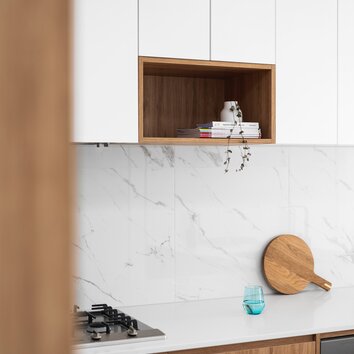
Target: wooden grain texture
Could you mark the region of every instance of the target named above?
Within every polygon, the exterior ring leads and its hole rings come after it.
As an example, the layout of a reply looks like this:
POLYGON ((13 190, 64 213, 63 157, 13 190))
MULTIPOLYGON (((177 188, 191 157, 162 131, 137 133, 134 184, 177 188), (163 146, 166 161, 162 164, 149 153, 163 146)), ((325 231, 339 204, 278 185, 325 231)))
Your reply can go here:
MULTIPOLYGON (((221 349, 221 347, 208 347, 210 348, 205 348, 175 352, 171 352, 171 354, 271 354, 271 347, 260 348, 252 349, 248 349, 232 350, 232 349, 225 351, 225 349, 221 349)), ((167 354, 169 353, 164 353, 167 354)))
MULTIPOLYGON (((176 354, 247 354, 271 354, 274 347, 275 348, 281 347, 287 350, 294 348, 300 348, 310 346, 315 343, 315 335, 307 335, 305 336, 291 337, 285 338, 251 342, 218 346, 200 348, 185 350, 169 352, 167 353, 176 354)), ((293 354, 293 352, 289 352, 289 354, 293 354)))
POLYGON ((315 342, 311 342, 307 343, 302 343, 289 345, 285 345, 273 347, 271 349, 270 354, 316 354, 316 347, 315 342))
POLYGON ((348 336, 353 336, 354 334, 354 329, 350 330, 346 330, 333 332, 328 332, 322 333, 318 335, 320 339, 329 338, 337 337, 348 336))
POLYGON ((316 334, 315 337, 315 348, 316 348, 315 352, 316 354, 320 354, 321 350, 321 338, 320 334, 316 334))
POLYGON ((305 343, 278 345, 280 346, 274 345, 275 346, 270 345, 262 348, 248 349, 233 350, 219 351, 218 347, 208 348, 204 348, 199 351, 192 351, 174 352, 170 352, 174 354, 180 353, 178 354, 316 354, 316 346, 315 342, 307 342, 305 343))
POLYGON ((144 137, 144 105, 144 63, 143 58, 140 57, 138 61, 138 140, 140 144, 143 141, 144 137))
MULTIPOLYGON (((227 139, 221 138, 216 139, 214 138, 176 138, 178 137, 170 138, 148 137, 144 137, 140 139, 140 143, 147 144, 151 144, 170 145, 168 144, 177 145, 227 145, 227 139)), ((253 139, 247 138, 247 141, 251 144, 270 144, 275 142, 271 139, 253 139)), ((231 145, 241 144, 242 140, 240 139, 231 139, 230 144, 231 145)))
POLYGON ((144 137, 176 137, 176 129, 181 128, 195 128, 197 123, 204 123, 217 120, 223 107, 224 97, 224 80, 220 79, 180 77, 158 76, 144 76, 144 137))
POLYGON ((263 259, 264 274, 270 286, 279 292, 285 294, 294 294, 301 291, 307 286, 310 281, 326 290, 330 290, 332 285, 330 282, 320 277, 314 273, 314 259, 311 251, 307 244, 299 237, 292 235, 280 235, 271 241, 266 248, 263 259))
POLYGON ((272 86, 272 71, 259 71, 244 73, 235 77, 225 80, 225 100, 233 100, 237 98, 243 113, 244 121, 259 122, 262 130, 262 138, 267 139, 271 139, 273 135, 274 116, 272 112, 272 95, 274 94, 272 86))
MULTIPOLYGON (((151 58, 139 57, 139 142, 146 144, 223 144, 227 144, 227 139, 210 139, 176 138, 176 128, 195 128, 198 123, 203 123, 219 119, 220 114, 225 100, 239 100, 245 121, 259 121, 262 131, 262 139, 247 139, 249 143, 275 143, 275 65, 220 62, 174 59, 151 58)), ((239 144, 242 139, 234 139, 231 144, 239 144)))
POLYGON ((69 80, 69 22, 70 8, 68 0, 1 0, 0 5, 0 195, 0 274, 1 279, 0 300, 0 312, 3 319, 0 323, 0 354, 66 354, 70 352, 71 335, 69 314, 71 299, 70 281, 71 275, 71 200, 69 138, 70 85, 69 80))
POLYGON ((271 71, 272 78, 271 76, 271 105, 270 109, 271 121, 271 130, 270 132, 273 143, 275 143, 277 138, 276 133, 276 74, 275 65, 271 71))
POLYGON ((176 69, 176 74, 179 75, 181 67, 182 68, 189 72, 197 70, 203 70, 211 73, 213 70, 220 71, 218 70, 225 71, 246 70, 252 70, 256 69, 263 70, 271 70, 275 68, 274 64, 241 63, 234 62, 218 61, 201 60, 179 59, 169 58, 147 57, 140 57, 142 60, 150 70, 149 75, 154 70, 160 71, 161 70, 168 70, 170 73, 172 68, 176 69))
POLYGON ((271 354, 271 348, 260 348, 256 349, 247 349, 243 350, 233 351, 224 352, 223 354, 271 354))

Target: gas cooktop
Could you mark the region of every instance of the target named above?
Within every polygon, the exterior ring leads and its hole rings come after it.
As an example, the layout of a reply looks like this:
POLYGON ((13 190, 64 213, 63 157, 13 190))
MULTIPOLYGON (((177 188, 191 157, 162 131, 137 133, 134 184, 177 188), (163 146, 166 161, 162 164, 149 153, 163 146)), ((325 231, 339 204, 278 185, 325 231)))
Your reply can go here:
POLYGON ((91 311, 78 311, 79 307, 75 305, 73 315, 74 319, 73 334, 73 344, 78 348, 131 343, 142 341, 165 339, 165 334, 159 330, 152 328, 124 313, 105 304, 94 304, 91 311))

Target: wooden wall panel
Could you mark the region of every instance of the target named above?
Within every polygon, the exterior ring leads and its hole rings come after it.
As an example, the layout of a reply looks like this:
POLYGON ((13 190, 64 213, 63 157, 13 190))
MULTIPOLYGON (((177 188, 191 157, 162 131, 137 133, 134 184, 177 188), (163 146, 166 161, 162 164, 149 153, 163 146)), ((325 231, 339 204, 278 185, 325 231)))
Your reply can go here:
POLYGON ((70 12, 69 0, 1 0, 0 5, 0 215, 0 311, 2 318, 0 325, 0 354, 65 354, 70 352, 70 305, 71 301, 70 278, 71 269, 70 242, 71 231, 70 208, 71 201, 69 138, 69 105, 69 53, 70 12))
POLYGON ((225 85, 225 100, 236 100, 239 102, 243 115, 244 121, 259 122, 262 132, 262 138, 272 138, 275 119, 274 113, 272 110, 272 92, 274 95, 272 84, 272 72, 269 70, 248 73, 226 80, 225 85))
POLYGON ((218 120, 224 103, 224 79, 219 79, 184 77, 160 76, 153 76, 145 75, 144 80, 144 133, 145 137, 175 137, 177 128, 196 128, 196 123, 203 123, 218 120))

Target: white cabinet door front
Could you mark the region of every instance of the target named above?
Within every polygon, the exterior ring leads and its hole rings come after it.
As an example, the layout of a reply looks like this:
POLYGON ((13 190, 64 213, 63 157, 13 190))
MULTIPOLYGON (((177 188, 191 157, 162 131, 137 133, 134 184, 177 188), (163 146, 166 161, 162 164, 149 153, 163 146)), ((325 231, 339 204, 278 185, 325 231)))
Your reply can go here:
POLYGON ((74 19, 74 131, 73 142, 138 142, 138 136, 138 13, 137 0, 75 0, 74 19))
POLYGON ((210 60, 210 5, 209 0, 139 0, 139 55, 144 56, 197 59, 210 60))
POLYGON ((275 63, 275 0, 211 0, 211 59, 215 60, 239 62, 262 63, 275 63))
POLYGON ((354 20, 354 0, 338 0, 338 144, 354 144, 354 20))
POLYGON ((276 115, 277 127, 276 143, 295 144, 337 144, 337 0, 277 0, 276 29, 277 34, 276 57, 277 95, 276 99, 277 105, 276 115))

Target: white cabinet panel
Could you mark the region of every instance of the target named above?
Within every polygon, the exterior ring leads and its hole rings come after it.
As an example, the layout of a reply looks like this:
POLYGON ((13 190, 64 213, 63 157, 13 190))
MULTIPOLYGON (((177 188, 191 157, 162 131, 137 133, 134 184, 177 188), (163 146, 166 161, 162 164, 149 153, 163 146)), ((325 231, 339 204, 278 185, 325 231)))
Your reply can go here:
POLYGON ((338 144, 354 144, 354 0, 338 0, 338 144))
POLYGON ((277 111, 276 115, 277 127, 276 143, 295 144, 337 144, 337 0, 277 0, 276 27, 277 36, 276 55, 277 83, 277 111))
POLYGON ((197 59, 210 60, 210 5, 209 0, 139 0, 139 55, 144 56, 197 59))
POLYGON ((240 62, 263 63, 275 63, 275 0, 211 0, 211 60, 218 60, 240 62))
POLYGON ((138 9, 137 0, 75 0, 74 7, 74 142, 138 142, 138 58, 138 9))

